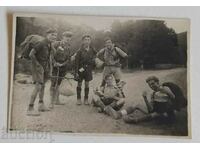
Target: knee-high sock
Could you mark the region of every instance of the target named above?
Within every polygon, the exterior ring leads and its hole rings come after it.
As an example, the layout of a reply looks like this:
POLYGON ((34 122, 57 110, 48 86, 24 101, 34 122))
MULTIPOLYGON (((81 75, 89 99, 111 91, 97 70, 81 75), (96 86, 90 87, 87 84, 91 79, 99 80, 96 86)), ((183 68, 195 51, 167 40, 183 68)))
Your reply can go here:
POLYGON ((81 99, 81 87, 77 87, 77 99, 81 99))
POLYGON ((87 99, 88 99, 89 92, 89 88, 85 88, 85 94, 84 98, 87 99))

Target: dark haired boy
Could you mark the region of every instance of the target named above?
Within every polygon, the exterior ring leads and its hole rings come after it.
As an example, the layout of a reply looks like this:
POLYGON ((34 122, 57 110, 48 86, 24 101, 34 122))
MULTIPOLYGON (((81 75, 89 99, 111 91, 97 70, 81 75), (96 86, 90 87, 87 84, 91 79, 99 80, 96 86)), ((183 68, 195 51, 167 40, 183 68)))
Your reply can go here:
POLYGON ((106 37, 108 38, 105 38, 105 47, 102 49, 97 53, 97 57, 100 57, 98 56, 103 55, 104 64, 103 77, 101 87, 105 86, 105 76, 109 74, 112 74, 114 77, 117 84, 120 82, 121 78, 121 69, 120 58, 127 58, 128 56, 125 52, 118 47, 116 47, 114 43, 113 43, 111 38, 110 37, 106 37))
POLYGON ((127 123, 137 123, 139 122, 151 120, 157 117, 162 116, 167 116, 169 120, 170 121, 174 121, 175 116, 174 111, 174 106, 172 102, 175 98, 175 94, 166 86, 162 86, 159 82, 159 79, 155 76, 151 76, 146 79, 146 82, 148 85, 153 91, 151 98, 151 101, 148 101, 147 96, 147 92, 143 92, 143 95, 142 95, 146 104, 148 111, 148 112, 143 111, 141 107, 135 106, 131 106, 125 109, 118 112, 117 112, 114 110, 112 110, 112 116, 116 119, 123 117, 123 120, 127 123), (138 117, 133 113, 137 110, 140 110, 138 111, 143 112, 144 115, 138 117))
POLYGON ((51 99, 50 108, 51 110, 54 106, 54 104, 57 105, 64 105, 64 103, 61 103, 59 99, 59 90, 58 90, 63 78, 70 69, 71 67, 71 63, 70 58, 71 60, 72 53, 70 49, 70 42, 73 34, 69 31, 65 31, 62 35, 62 40, 57 42, 53 43, 54 50, 52 54, 52 67, 53 65, 52 71, 51 88, 50 87, 51 99))
POLYGON ((49 109, 45 107, 43 99, 44 97, 45 82, 49 79, 50 71, 50 54, 52 50, 52 42, 54 42, 56 40, 57 36, 57 31, 54 29, 48 29, 46 33, 46 36, 44 40, 38 42, 33 48, 30 52, 29 56, 30 56, 32 63, 32 75, 35 86, 32 93, 27 112, 27 115, 34 116, 38 116, 41 114, 38 111, 40 111, 49 111, 49 109), (37 111, 35 111, 34 107, 34 103, 37 96, 38 94, 39 96, 39 106, 37 111))
POLYGON ((78 82, 77 87, 77 105, 81 105, 82 103, 81 98, 82 84, 83 80, 85 81, 84 98, 84 103, 85 105, 89 105, 88 97, 89 93, 89 82, 93 79, 92 70, 94 69, 95 65, 95 61, 96 53, 95 49, 91 46, 91 41, 92 39, 90 35, 84 35, 82 38, 82 44, 75 57, 75 80, 78 82))

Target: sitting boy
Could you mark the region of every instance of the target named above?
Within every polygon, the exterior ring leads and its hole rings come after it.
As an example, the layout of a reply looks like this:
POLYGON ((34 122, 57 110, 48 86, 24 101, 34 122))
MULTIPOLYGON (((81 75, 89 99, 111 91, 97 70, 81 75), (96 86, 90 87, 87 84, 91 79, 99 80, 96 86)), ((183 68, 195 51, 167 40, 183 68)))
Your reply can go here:
POLYGON ((175 116, 174 110, 180 110, 180 108, 186 106, 185 100, 186 102, 186 100, 183 95, 182 92, 176 84, 168 82, 169 83, 160 84, 159 80, 156 76, 151 76, 146 79, 146 81, 148 85, 153 91, 151 98, 151 102, 150 103, 147 99, 147 93, 143 91, 143 97, 147 107, 148 111, 148 112, 143 111, 140 107, 136 106, 130 106, 127 108, 118 112, 113 109, 111 110, 110 111, 113 118, 118 119, 122 117, 125 122, 128 123, 137 123, 139 122, 151 120, 161 116, 166 117, 168 118, 170 122, 174 122, 175 116), (143 115, 139 117, 133 114, 137 110, 138 110, 143 113, 143 115), (177 105, 177 103, 181 104, 182 105, 177 105))
POLYGON ((105 77, 106 84, 105 87, 104 87, 99 90, 98 87, 95 91, 94 89, 94 95, 92 101, 93 105, 97 107, 99 112, 104 112, 109 115, 112 115, 110 114, 112 110, 113 109, 117 111, 120 110, 123 106, 125 102, 124 97, 122 93, 122 90, 124 86, 126 83, 123 81, 122 81, 116 86, 114 86, 113 81, 113 76, 110 74, 105 77))

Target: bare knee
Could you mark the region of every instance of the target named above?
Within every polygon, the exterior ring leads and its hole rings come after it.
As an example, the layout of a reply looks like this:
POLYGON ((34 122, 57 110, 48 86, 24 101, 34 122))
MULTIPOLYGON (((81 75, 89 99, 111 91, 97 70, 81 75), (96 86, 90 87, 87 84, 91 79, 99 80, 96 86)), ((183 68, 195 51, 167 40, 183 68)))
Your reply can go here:
POLYGON ((40 83, 36 83, 35 85, 35 89, 38 91, 40 91, 43 87, 44 86, 40 83))

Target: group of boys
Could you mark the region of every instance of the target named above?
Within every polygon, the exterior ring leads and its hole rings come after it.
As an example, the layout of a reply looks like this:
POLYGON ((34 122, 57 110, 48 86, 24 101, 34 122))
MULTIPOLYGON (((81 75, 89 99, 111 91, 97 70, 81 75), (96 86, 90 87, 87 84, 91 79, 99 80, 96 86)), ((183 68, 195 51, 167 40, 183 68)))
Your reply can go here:
POLYGON ((74 78, 77 82, 77 105, 81 105, 82 101, 81 97, 82 85, 83 80, 85 81, 83 102, 85 105, 89 105, 89 84, 93 77, 92 72, 96 66, 97 60, 102 54, 103 58, 103 67, 104 65, 103 76, 101 86, 93 91, 94 92, 91 103, 96 107, 98 111, 109 115, 116 119, 123 118, 126 123, 135 123, 141 121, 148 120, 165 113, 169 118, 174 118, 174 110, 171 102, 175 97, 173 93, 170 89, 159 84, 159 80, 156 76, 149 77, 146 81, 150 87, 154 92, 154 96, 151 104, 147 99, 146 93, 142 93, 147 106, 149 113, 147 113, 143 116, 138 118, 131 115, 135 110, 143 110, 140 108, 131 106, 126 109, 121 109, 125 102, 125 95, 123 91, 123 88, 126 83, 121 80, 121 69, 120 58, 126 59, 128 55, 113 43, 111 38, 105 38, 105 47, 97 52, 91 44, 92 38, 89 34, 82 37, 82 43, 78 51, 74 55, 69 45, 73 35, 70 31, 63 32, 61 41, 56 41, 57 37, 57 31, 54 29, 49 29, 46 33, 46 37, 35 45, 32 49, 29 55, 32 61, 32 74, 35 85, 34 90, 33 90, 28 108, 27 115, 34 116, 39 116, 40 112, 49 111, 54 108, 54 105, 64 105, 59 99, 59 86, 67 73, 72 67, 73 58, 75 57, 74 66, 74 78), (50 86, 51 101, 50 106, 46 107, 43 100, 44 96, 45 83, 50 78, 51 80, 51 88, 50 86), (34 109, 34 105, 37 95, 39 95, 39 102, 38 111, 34 109), (112 82, 114 78, 115 83, 112 82))

